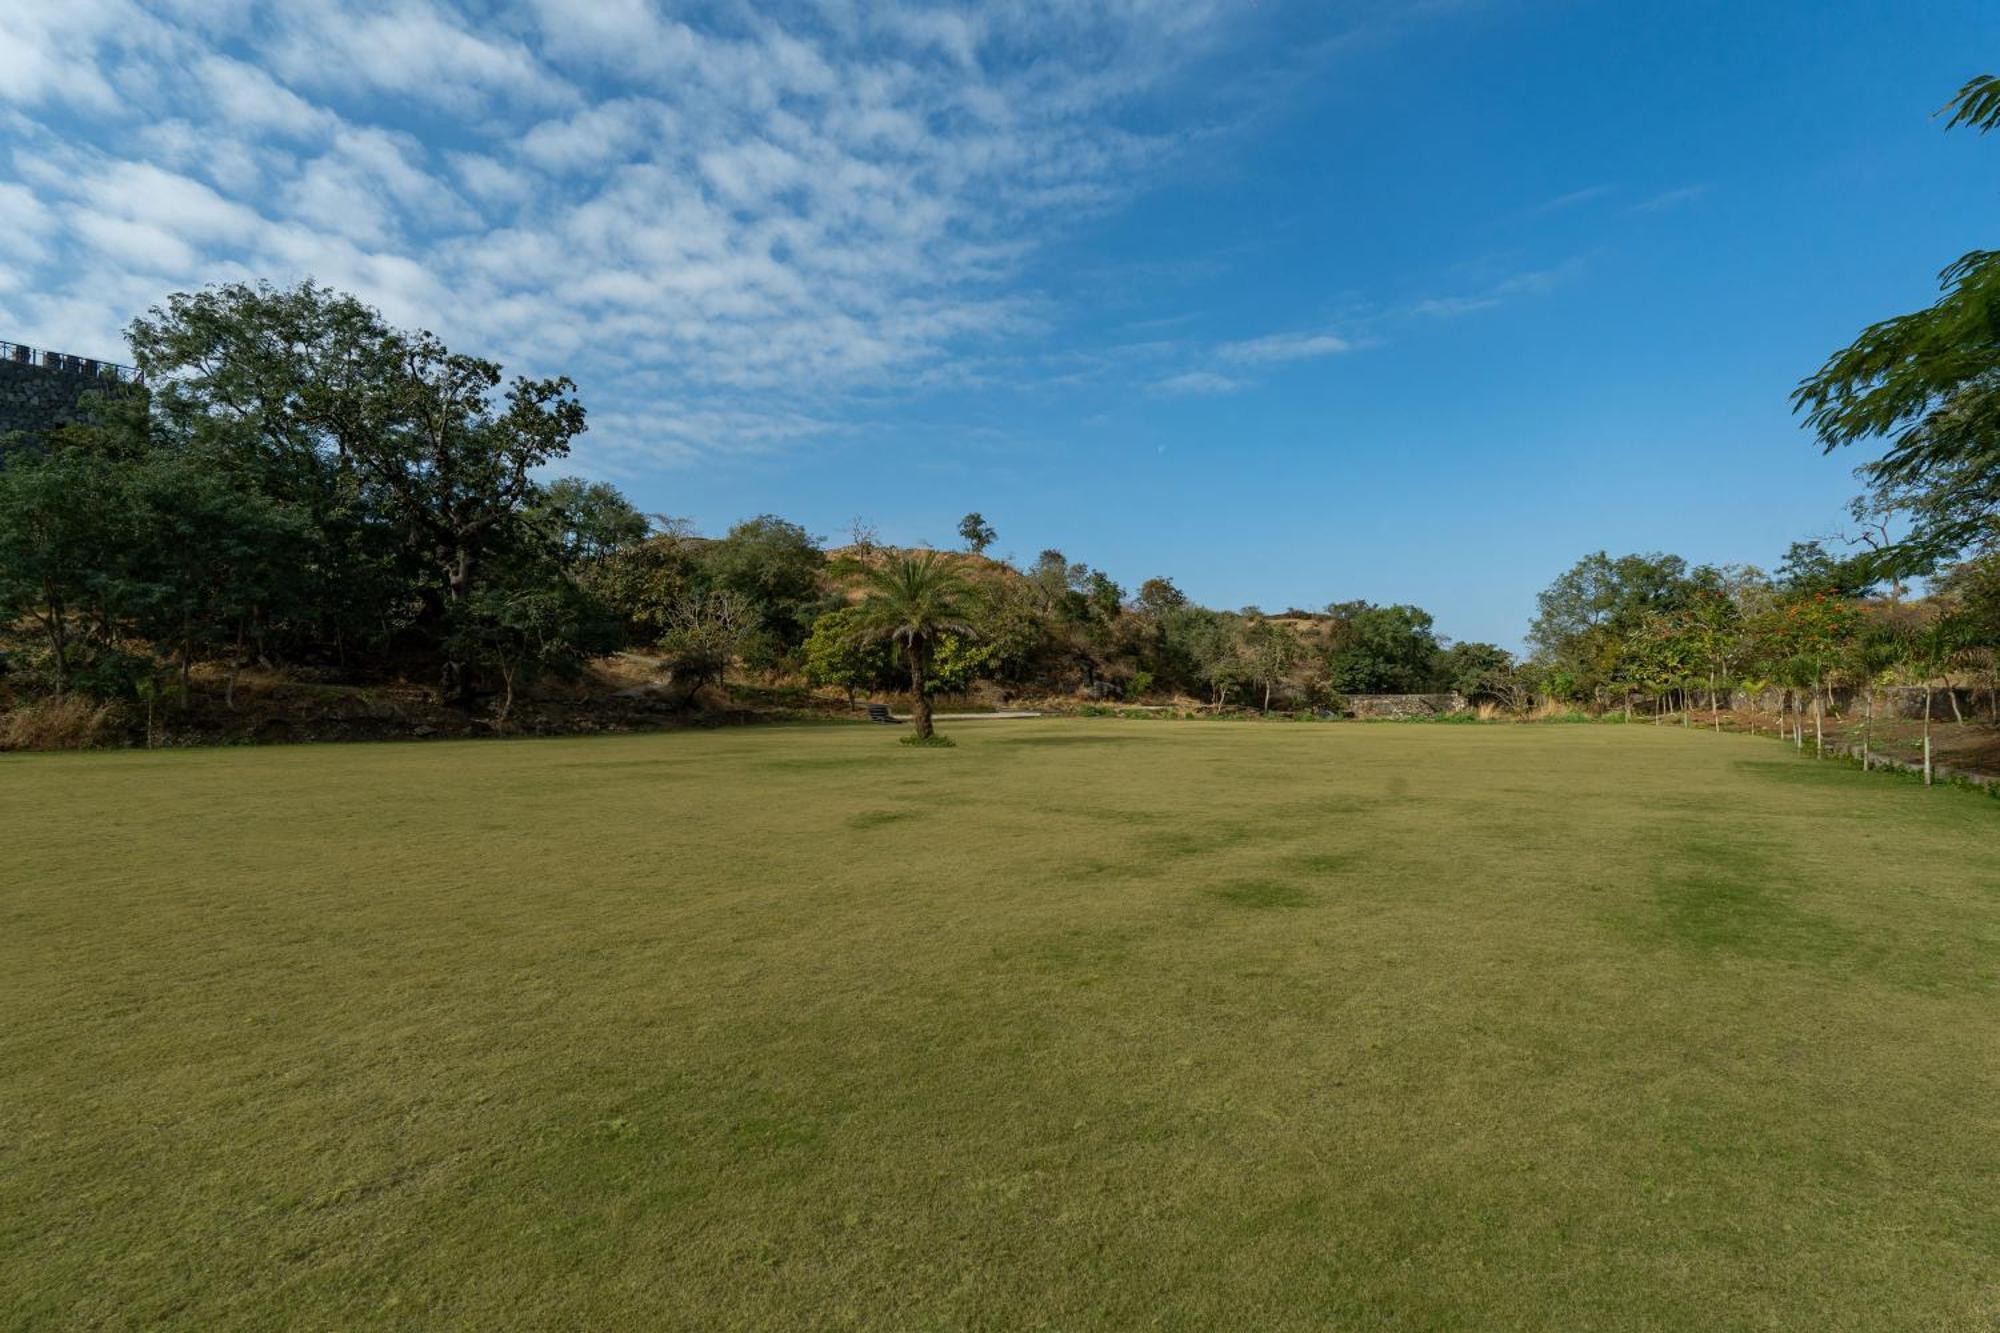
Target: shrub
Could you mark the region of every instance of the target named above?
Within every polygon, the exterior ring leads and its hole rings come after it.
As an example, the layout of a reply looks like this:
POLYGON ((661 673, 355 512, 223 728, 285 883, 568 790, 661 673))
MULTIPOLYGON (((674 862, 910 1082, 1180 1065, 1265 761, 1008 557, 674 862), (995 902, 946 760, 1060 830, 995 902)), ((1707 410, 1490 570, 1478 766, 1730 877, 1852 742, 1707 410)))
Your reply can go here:
POLYGON ((898 744, 915 748, 955 748, 955 742, 948 737, 933 733, 930 737, 911 733, 899 738, 898 744))
POLYGON ((59 696, 46 696, 23 701, 0 714, 0 750, 53 750, 93 748, 116 738, 121 729, 122 717, 116 705, 95 702, 75 693, 59 696))

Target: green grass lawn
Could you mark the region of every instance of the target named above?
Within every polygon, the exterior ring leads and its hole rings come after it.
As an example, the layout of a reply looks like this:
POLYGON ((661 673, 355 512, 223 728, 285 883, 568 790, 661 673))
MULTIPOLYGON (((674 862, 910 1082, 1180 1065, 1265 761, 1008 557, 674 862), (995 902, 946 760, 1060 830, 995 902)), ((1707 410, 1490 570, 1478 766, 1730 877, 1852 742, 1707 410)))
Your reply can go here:
POLYGON ((607 739, 5 757, 0 773, 0 1319, 7 1327, 926 1328, 1994 1329, 2000 1309, 2000 805, 1800 758, 1774 741, 1649 727, 1179 724, 1111 721, 964 724, 955 750, 911 751, 880 727, 769 728, 607 739))

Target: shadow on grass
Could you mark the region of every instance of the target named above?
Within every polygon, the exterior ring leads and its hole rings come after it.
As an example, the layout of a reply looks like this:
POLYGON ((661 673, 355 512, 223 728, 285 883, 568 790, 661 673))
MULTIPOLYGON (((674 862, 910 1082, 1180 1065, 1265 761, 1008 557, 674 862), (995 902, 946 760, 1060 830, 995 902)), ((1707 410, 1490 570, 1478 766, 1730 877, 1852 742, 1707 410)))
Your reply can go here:
POLYGON ((862 812, 852 816, 844 822, 849 829, 868 830, 906 821, 922 818, 925 812, 913 809, 862 812))
POLYGON ((1764 852, 1742 840, 1682 834, 1662 858, 1654 893, 1658 929, 1682 947, 1755 959, 1796 963, 1826 968, 1854 956, 1858 943, 1857 933, 1827 915, 1805 909, 1797 900, 1811 889, 1801 877, 1773 862, 1764 852))
POLYGON ((1273 879, 1244 879, 1202 890, 1205 895, 1234 906, 1256 910, 1288 909, 1309 906, 1313 901, 1313 895, 1302 886, 1289 880, 1273 879))

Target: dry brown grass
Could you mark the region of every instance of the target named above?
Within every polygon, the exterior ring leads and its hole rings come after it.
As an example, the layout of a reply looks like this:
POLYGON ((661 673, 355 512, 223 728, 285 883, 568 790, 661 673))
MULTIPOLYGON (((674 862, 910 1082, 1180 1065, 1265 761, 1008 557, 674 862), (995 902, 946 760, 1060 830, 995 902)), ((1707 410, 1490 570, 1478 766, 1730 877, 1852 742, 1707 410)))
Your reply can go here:
POLYGON ((116 706, 95 703, 76 695, 33 698, 22 701, 0 712, 0 750, 69 750, 93 748, 111 741, 120 729, 121 718, 116 706))

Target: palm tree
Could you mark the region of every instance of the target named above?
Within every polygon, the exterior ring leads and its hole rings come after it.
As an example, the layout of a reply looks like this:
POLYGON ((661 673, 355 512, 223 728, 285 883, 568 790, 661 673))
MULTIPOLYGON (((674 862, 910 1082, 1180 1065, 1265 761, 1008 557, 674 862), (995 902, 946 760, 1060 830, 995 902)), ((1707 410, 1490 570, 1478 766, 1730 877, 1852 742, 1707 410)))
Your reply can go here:
POLYGON ((931 656, 940 635, 968 632, 977 594, 948 557, 932 550, 894 556, 886 565, 868 570, 865 577, 866 596, 859 609, 866 632, 901 646, 910 670, 915 736, 926 739, 933 735, 930 703, 926 691, 926 678, 931 656))

